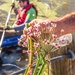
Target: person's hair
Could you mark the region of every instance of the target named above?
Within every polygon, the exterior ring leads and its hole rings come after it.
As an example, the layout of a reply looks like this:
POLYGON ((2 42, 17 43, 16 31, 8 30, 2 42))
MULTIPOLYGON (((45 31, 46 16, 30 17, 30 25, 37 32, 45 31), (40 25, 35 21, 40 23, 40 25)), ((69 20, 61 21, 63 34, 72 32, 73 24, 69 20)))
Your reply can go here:
POLYGON ((36 16, 38 16, 38 11, 35 5, 33 3, 32 6, 35 10, 36 12, 36 16))
MULTIPOLYGON (((38 14, 38 13, 37 9, 34 4, 31 3, 33 8, 34 8, 36 12, 36 17, 38 14)), ((28 0, 18 0, 23 2, 27 1, 27 4, 30 4, 30 1, 28 0)))
POLYGON ((27 1, 27 5, 28 4, 31 2, 29 0, 18 0, 23 2, 27 1))

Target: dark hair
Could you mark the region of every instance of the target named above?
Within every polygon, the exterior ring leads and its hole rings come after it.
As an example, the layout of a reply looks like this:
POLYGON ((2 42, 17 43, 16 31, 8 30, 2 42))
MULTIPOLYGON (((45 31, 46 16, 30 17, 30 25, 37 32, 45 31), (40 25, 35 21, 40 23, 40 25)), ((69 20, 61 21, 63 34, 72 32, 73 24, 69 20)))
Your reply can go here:
POLYGON ((36 16, 38 16, 38 11, 35 5, 33 3, 32 6, 35 10, 36 12, 36 16))
POLYGON ((17 1, 22 1, 23 2, 27 1, 27 5, 28 4, 31 2, 28 0, 19 0, 17 1))

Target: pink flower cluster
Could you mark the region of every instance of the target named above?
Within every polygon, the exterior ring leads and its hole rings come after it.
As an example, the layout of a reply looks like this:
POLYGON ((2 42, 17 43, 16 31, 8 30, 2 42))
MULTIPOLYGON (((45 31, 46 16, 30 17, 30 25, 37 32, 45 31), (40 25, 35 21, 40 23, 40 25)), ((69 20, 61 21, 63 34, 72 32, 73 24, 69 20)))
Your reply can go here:
MULTIPOLYGON (((35 49, 43 49, 44 46, 46 46, 45 48, 49 49, 48 48, 50 45, 53 45, 54 47, 57 48, 57 49, 61 47, 59 47, 59 43, 56 42, 55 44, 54 41, 57 38, 57 35, 54 34, 54 30, 55 30, 56 24, 50 22, 45 20, 43 23, 42 21, 39 21, 39 23, 36 23, 34 25, 30 25, 30 27, 24 29, 23 34, 19 40, 19 44, 21 44, 23 47, 28 45, 28 39, 30 39, 31 37, 34 39, 33 41, 34 41, 34 47, 35 47, 35 49), (52 44, 53 43, 53 44, 52 44), (47 46, 48 46, 48 47, 47 46)), ((64 39, 61 41, 64 42, 64 39)), ((64 30, 62 30, 62 33, 64 30)), ((37 51, 37 50, 36 51, 37 51)), ((28 52, 29 53, 29 52, 28 52)))

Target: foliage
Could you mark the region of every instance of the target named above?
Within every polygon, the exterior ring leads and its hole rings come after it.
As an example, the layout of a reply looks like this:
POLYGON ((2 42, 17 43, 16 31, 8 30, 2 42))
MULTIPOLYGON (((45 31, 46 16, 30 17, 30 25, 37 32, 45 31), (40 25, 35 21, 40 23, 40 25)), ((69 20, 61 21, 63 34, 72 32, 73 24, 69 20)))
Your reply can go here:
MULTIPOLYGON (((40 75, 41 74, 43 69, 44 69, 45 64, 47 64, 51 60, 49 59, 48 61, 47 56, 49 54, 51 54, 49 53, 57 50, 61 48, 61 46, 59 42, 55 42, 55 41, 57 37, 56 33, 55 35, 54 33, 56 26, 56 24, 49 22, 51 21, 46 20, 42 22, 42 20, 39 20, 41 21, 37 23, 35 21, 33 26, 33 24, 28 25, 29 27, 24 29, 23 34, 19 40, 19 45, 24 46, 22 47, 27 47, 28 45, 28 51, 27 52, 29 55, 29 65, 33 65, 33 61, 34 59, 32 58, 36 56, 37 58, 36 63, 35 61, 36 65, 36 66, 34 70, 33 71, 32 66, 28 66, 28 69, 26 74, 24 75, 30 75, 29 72, 32 71, 33 75, 36 75, 37 72, 37 75, 40 75), (40 64, 41 64, 41 68, 38 70, 40 64)), ((65 43, 66 40, 63 38, 62 38, 59 40, 63 43, 65 43)), ((65 30, 61 30, 61 35, 64 31, 65 30)), ((49 73, 47 74, 49 75, 49 73)))
MULTIPOLYGON (((71 9, 69 7, 70 6, 70 0, 38 0, 44 4, 44 2, 46 7, 45 10, 47 10, 47 11, 50 10, 49 12, 52 13, 49 15, 49 19, 51 16, 50 16, 51 15, 54 14, 52 12, 54 11, 56 14, 55 16, 59 17, 58 16, 61 16, 67 14, 68 12, 70 12, 71 9), (65 9, 67 9, 65 10, 65 9), (67 11, 66 11, 67 10, 67 11), (52 11, 52 12, 51 11, 52 11)), ((48 13, 47 13, 48 14, 48 13)))
MULTIPOLYGON (((29 63, 30 62, 28 67, 31 67, 32 67, 33 63, 32 63, 34 59, 33 58, 33 56, 35 56, 37 57, 37 61, 34 63, 37 63, 37 67, 33 70, 35 70, 34 73, 34 74, 38 72, 38 75, 42 72, 42 70, 47 62, 46 59, 47 61, 46 57, 48 53, 56 50, 60 48, 61 48, 59 43, 58 42, 54 43, 54 42, 57 37, 58 36, 54 34, 54 30, 56 26, 56 25, 51 23, 47 21, 46 21, 42 23, 40 22, 41 23, 36 23, 33 27, 32 24, 29 28, 25 28, 24 33, 19 40, 21 45, 25 47, 26 45, 26 48, 29 44, 30 49, 29 47, 27 52, 26 50, 27 54, 28 52, 29 58, 30 59, 31 56, 32 60, 29 60, 29 63), (33 45, 32 51, 30 45, 32 46, 30 43, 30 39, 32 38, 33 45), (40 62, 42 64, 41 69, 40 68, 39 73, 37 69, 40 67, 39 66, 40 62), (31 55, 32 53, 33 55, 32 57, 31 55)), ((67 6, 68 2, 67 4, 68 0, 49 0, 50 3, 51 1, 51 5, 49 6, 52 6, 48 9, 47 7, 46 9, 47 5, 45 3, 37 2, 34 0, 31 1, 37 6, 38 10, 39 13, 38 18, 40 17, 43 18, 41 17, 46 18, 52 18, 56 17, 57 13, 56 14, 56 10, 58 10, 62 8, 63 8, 63 9, 67 7, 66 4, 67 6), (43 16, 40 16, 41 15, 43 16), (45 16, 47 17, 44 17, 45 16)), ((9 2, 6 0, 4 4, 2 5, 1 5, 0 9, 4 10, 4 11, 8 12, 9 8, 11 5, 11 0, 9 0, 9 2)), ((65 42, 65 39, 61 38, 63 39, 59 40, 63 43, 65 42)), ((31 74, 33 69, 31 68, 29 70, 31 74)))

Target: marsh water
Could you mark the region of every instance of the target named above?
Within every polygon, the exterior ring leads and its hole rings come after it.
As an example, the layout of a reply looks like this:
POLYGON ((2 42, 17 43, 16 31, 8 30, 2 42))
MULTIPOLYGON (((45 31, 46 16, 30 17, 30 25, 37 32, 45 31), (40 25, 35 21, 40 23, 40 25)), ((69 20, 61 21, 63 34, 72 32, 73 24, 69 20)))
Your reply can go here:
POLYGON ((19 70, 21 70, 25 68, 27 62, 25 62, 26 55, 22 53, 22 49, 20 47, 16 46, 15 47, 7 48, 6 48, 2 51, 1 56, 0 64, 2 64, 0 68, 0 75, 21 75, 25 72, 23 71, 24 72, 17 74, 15 74, 13 73, 19 70))

